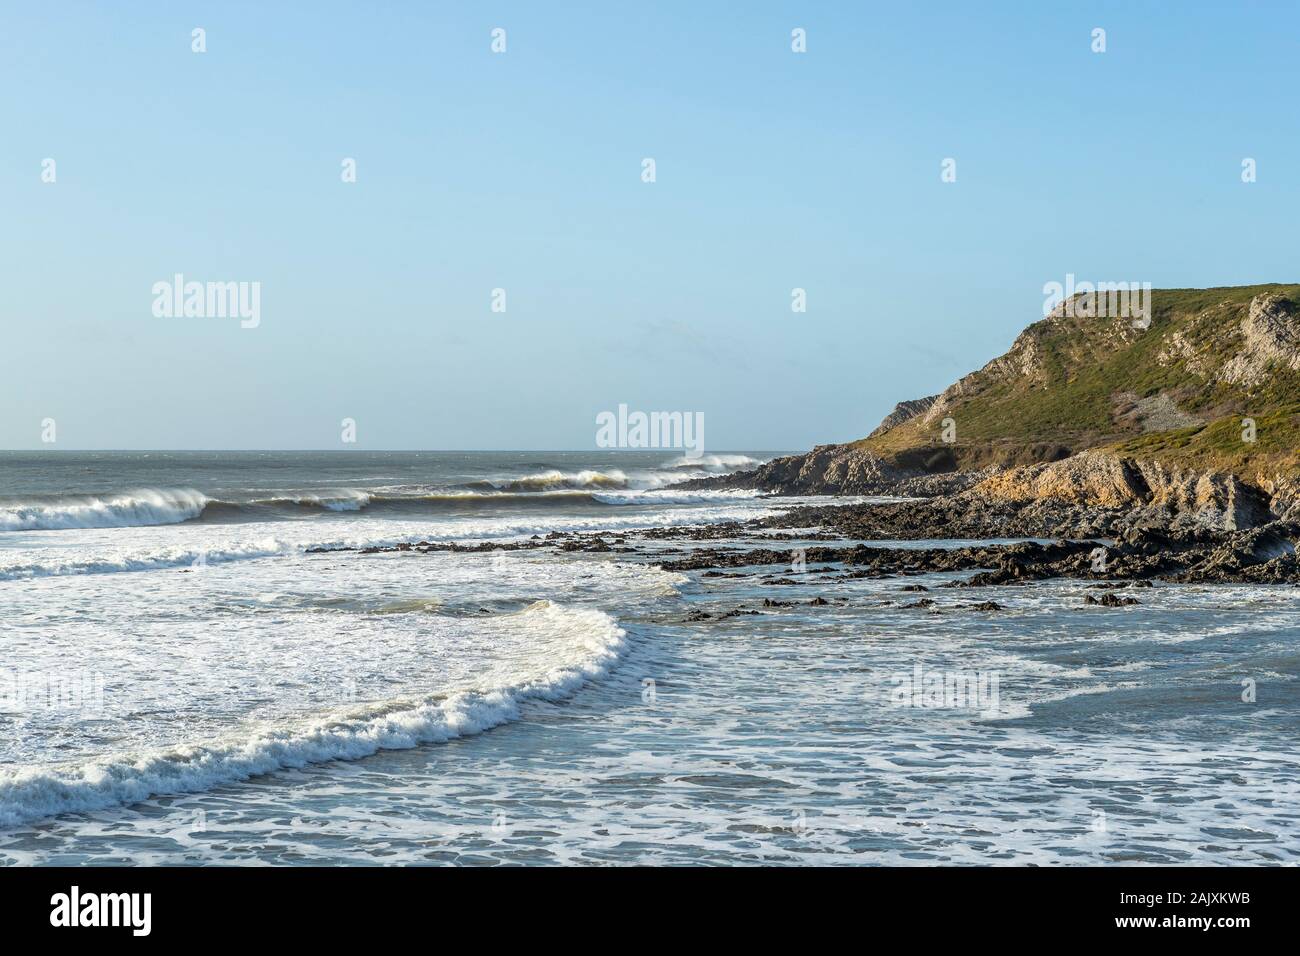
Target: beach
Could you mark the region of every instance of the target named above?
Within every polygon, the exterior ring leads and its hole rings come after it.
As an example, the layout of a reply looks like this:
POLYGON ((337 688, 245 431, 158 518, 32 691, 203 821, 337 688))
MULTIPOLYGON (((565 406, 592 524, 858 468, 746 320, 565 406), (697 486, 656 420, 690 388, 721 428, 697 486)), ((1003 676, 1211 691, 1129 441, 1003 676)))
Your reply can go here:
POLYGON ((1293 586, 1266 582, 1109 584, 1085 569, 1014 582, 973 580, 998 549, 1050 547, 1020 537, 856 540, 860 523, 806 518, 822 509, 873 508, 891 498, 772 497, 749 489, 678 489, 678 480, 722 476, 769 460, 773 453, 741 452, 689 460, 672 453, 84 453, 10 457, 0 508, 0 603, 8 697, 0 769, 0 860, 11 863, 817 863, 1294 863, 1300 763, 1285 744, 1300 727, 1293 586))

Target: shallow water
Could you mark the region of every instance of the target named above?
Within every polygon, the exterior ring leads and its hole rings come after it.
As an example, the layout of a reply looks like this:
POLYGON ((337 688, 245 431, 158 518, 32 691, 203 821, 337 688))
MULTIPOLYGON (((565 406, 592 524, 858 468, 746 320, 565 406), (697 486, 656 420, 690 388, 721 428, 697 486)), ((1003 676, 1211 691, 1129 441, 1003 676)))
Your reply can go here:
MULTIPOLYGON (((1048 582, 1001 588, 942 588, 958 574, 852 581, 827 568, 767 568, 747 579, 661 572, 641 556, 537 553, 302 554, 307 543, 526 536, 549 527, 625 527, 767 514, 782 501, 723 495, 707 500, 560 507, 538 517, 514 507, 464 514, 338 512, 135 527, 0 533, 2 665, 12 674, 99 673, 77 706, 2 713, 0 861, 27 863, 657 862, 678 863, 1292 863, 1300 858, 1300 760, 1293 752, 1300 720, 1297 590, 1252 586, 1163 586, 1133 591, 1138 607, 1086 607, 1087 582, 1048 582), (989 600, 1005 606, 997 613, 957 607, 989 600), (926 596, 936 608, 901 607, 926 596), (720 619, 734 608, 761 613, 720 619), (688 624, 692 609, 714 617, 688 624)), ((502 478, 517 461, 478 467, 502 478)), ((653 461, 630 484, 652 485, 653 461)))

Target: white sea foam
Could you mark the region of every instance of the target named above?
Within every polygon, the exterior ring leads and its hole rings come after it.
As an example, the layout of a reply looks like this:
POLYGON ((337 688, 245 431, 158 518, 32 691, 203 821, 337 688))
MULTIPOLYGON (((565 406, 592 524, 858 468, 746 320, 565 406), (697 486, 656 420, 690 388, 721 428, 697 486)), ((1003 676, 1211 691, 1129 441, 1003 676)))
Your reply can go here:
POLYGON ((727 471, 752 468, 763 463, 763 459, 756 459, 743 455, 706 455, 696 458, 683 456, 665 463, 663 467, 667 468, 696 469, 702 469, 716 471, 727 471))
POLYGON ((680 490, 663 488, 659 489, 631 490, 624 492, 598 492, 592 494, 592 498, 603 503, 614 505, 676 504, 682 505, 695 504, 710 504, 758 497, 762 493, 755 490, 680 490))
POLYGON ((628 479, 625 473, 616 469, 605 472, 594 470, 584 470, 574 473, 568 473, 553 469, 542 472, 518 477, 489 480, 492 486, 502 490, 535 491, 559 489, 618 488, 627 487, 628 479))
POLYGON ((636 471, 630 474, 618 469, 599 470, 589 469, 573 472, 565 472, 555 469, 523 476, 493 479, 488 483, 496 489, 514 491, 546 491, 560 489, 606 490, 611 489, 655 489, 692 478, 708 477, 761 464, 762 460, 742 455, 709 455, 698 458, 680 457, 642 471, 636 471))
POLYGON ((200 492, 190 489, 143 489, 101 496, 78 496, 45 501, 22 502, 0 505, 0 531, 17 531, 130 527, 172 524, 196 518, 211 500, 200 492))
POLYGON ((108 755, 81 764, 0 771, 0 826, 10 826, 63 813, 89 811, 143 800, 156 795, 195 792, 282 769, 335 760, 364 758, 381 750, 410 748, 477 733, 519 718, 528 701, 554 701, 570 696, 586 682, 602 676, 626 647, 626 634, 609 615, 594 609, 566 608, 541 600, 514 617, 530 641, 554 648, 540 668, 494 686, 454 688, 431 696, 394 699, 268 725, 245 728, 218 739, 145 752, 108 755))
MULTIPOLYGON (((230 507, 292 505, 317 507, 330 512, 359 512, 377 500, 372 491, 347 488, 337 491, 290 493, 275 497, 220 501, 191 488, 144 488, 107 494, 68 495, 0 503, 0 532, 146 527, 182 523, 199 517, 209 505, 230 507)), ((659 489, 686 478, 703 477, 761 463, 745 455, 713 455, 695 459, 682 457, 631 477, 620 469, 587 469, 571 472, 552 469, 525 475, 490 479, 482 483, 491 493, 556 493, 566 491, 610 492, 659 489)), ((422 495, 383 497, 383 501, 456 499, 477 497, 486 493, 461 489, 429 488, 422 495)), ((637 503, 632 499, 598 498, 609 504, 637 503)), ((682 503, 707 500, 699 496, 682 499, 682 503)))
POLYGON ((209 562, 216 563, 289 554, 303 549, 300 544, 273 537, 196 548, 176 544, 143 548, 134 551, 110 548, 99 554, 90 553, 84 548, 70 554, 37 552, 28 559, 21 557, 0 562, 0 581, 52 576, 162 570, 209 562))
MULTIPOLYGON (((294 504, 320 507, 330 511, 347 512, 355 512, 361 510, 371 503, 372 497, 368 492, 349 489, 336 492, 295 496, 287 500, 294 504)), ((271 499, 268 503, 273 504, 278 503, 279 499, 271 499)))
POLYGON ((42 544, 0 549, 0 581, 51 576, 146 571, 185 567, 196 562, 219 563, 294 554, 316 548, 355 548, 432 541, 510 540, 558 530, 575 532, 616 531, 663 525, 708 524, 751 518, 775 510, 776 501, 747 501, 744 495, 729 495, 716 501, 701 494, 699 500, 708 504, 685 508, 683 502, 646 500, 646 504, 662 504, 664 508, 589 517, 554 515, 531 517, 493 515, 417 520, 376 522, 368 518, 341 516, 325 524, 272 521, 229 525, 189 525, 173 528, 90 530, 79 536, 75 549, 42 544))

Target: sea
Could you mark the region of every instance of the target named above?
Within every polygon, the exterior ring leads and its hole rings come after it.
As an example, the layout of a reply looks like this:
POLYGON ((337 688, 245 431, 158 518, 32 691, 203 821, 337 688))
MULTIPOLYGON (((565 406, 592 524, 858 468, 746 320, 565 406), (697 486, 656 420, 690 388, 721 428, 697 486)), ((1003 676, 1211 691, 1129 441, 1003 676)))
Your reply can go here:
MULTIPOLYGON (((1164 584, 1118 591, 1141 602, 1124 608, 1087 605, 1095 581, 1059 580, 989 588, 945 588, 965 572, 869 578, 805 560, 817 530, 746 527, 742 537, 699 541, 637 536, 638 529, 744 522, 824 500, 673 488, 677 481, 753 467, 776 453, 747 451, 690 458, 671 451, 356 452, 0 452, 0 864, 920 865, 1129 864, 1295 865, 1300 856, 1300 589, 1278 586, 1164 584), (791 560, 753 573, 662 570, 661 560, 698 547, 787 549, 791 560), (557 532, 600 533, 610 550, 359 550, 409 544, 531 541, 557 532)), ((901 541, 890 547, 957 546, 970 541, 901 541)))

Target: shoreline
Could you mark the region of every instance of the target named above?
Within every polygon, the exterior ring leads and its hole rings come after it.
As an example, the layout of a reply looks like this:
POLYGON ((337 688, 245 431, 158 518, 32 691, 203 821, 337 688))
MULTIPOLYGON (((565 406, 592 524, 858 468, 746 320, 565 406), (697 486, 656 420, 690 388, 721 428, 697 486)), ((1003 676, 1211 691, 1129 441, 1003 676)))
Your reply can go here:
MULTIPOLYGON (((750 777, 730 776, 697 747, 698 730, 728 720, 726 765, 739 753, 771 792, 757 806, 778 815, 787 806, 789 780, 808 781, 802 801, 836 847, 789 849, 801 862, 861 860, 853 834, 834 829, 850 804, 815 785, 829 770, 818 758, 791 767, 781 746, 769 754, 767 742, 792 731, 804 747, 811 726, 820 751, 837 753, 831 773, 858 787, 864 754, 890 765, 920 737, 941 757, 959 747, 987 778, 1023 778, 1052 747, 1068 780, 1091 785, 1079 762, 1102 739, 1135 745, 1133 764, 1144 775, 1153 770, 1127 722, 1146 720, 1149 707, 1128 696, 1149 685, 1173 747, 1197 745, 1175 722, 1198 713, 1201 692, 1184 693, 1184 681, 1235 701, 1239 690, 1217 670, 1222 652, 1249 663, 1248 674, 1269 672, 1268 610, 1290 630, 1294 593, 1274 586, 1296 583, 1294 554, 1279 529, 1127 528, 1134 511, 1115 507, 1111 525, 1097 507, 1074 505, 1060 513, 1116 533, 1057 538, 1038 508, 970 504, 966 523, 949 521, 954 495, 902 500, 771 500, 737 520, 644 514, 634 529, 568 530, 554 517, 509 539, 454 538, 451 525, 425 527, 439 538, 301 548, 303 578, 319 571, 328 608, 338 609, 339 589, 363 581, 340 636, 356 621, 373 622, 376 635, 407 625, 396 637, 421 644, 434 621, 456 634, 518 633, 517 613, 541 599, 604 613, 629 635, 627 653, 557 707, 522 706, 510 732, 477 734, 473 745, 434 750, 440 736, 363 756, 372 785, 361 793, 328 769, 306 775, 342 820, 358 802, 383 807, 390 799, 438 821, 461 812, 456 801, 425 793, 425 804, 406 801, 402 782, 412 771, 457 787, 482 779, 502 787, 508 819, 578 821, 609 791, 558 808, 550 792, 529 790, 536 760, 599 779, 634 801, 648 785, 698 801, 706 788, 719 807, 719 836, 737 841, 731 804, 755 799, 750 777), (991 708, 898 705, 892 680, 996 674, 1001 703, 991 708), (1245 631, 1195 648, 1190 678, 1183 635, 1197 622, 1208 643, 1226 627, 1245 631), (633 569, 674 578, 668 588, 622 589, 633 569), (1028 747, 980 749, 988 735, 1026 735, 1028 747), (673 767, 671 776, 640 777, 645 753, 673 767), (1224 590, 1177 586, 1200 581, 1223 584, 1224 590), (500 774, 502 753, 518 772, 500 774), (596 718, 574 724, 575 711, 596 718)), ((239 818, 277 839, 284 805, 301 799, 301 781, 271 769, 258 786, 159 794, 92 812, 133 820, 166 806, 240 808, 239 818)), ((939 844, 902 838, 881 841, 878 860, 905 861, 920 852, 947 863, 997 860, 964 830, 939 844)), ((67 851, 97 862, 97 848, 79 843, 75 817, 50 816, 1 836, 17 841, 33 830, 67 835, 67 851)), ((262 860, 264 851, 203 845, 155 850, 161 860, 262 860)), ((869 790, 870 806, 899 806, 916 768, 898 763, 898 772, 869 790)), ((370 861, 364 840, 335 839, 311 849, 323 861, 370 861)), ((359 706, 388 710, 393 695, 372 675, 358 678, 359 706)), ((1068 862, 1052 840, 1026 834, 1009 853, 1068 862)), ((748 851, 723 842, 702 856, 689 843, 673 848, 681 861, 723 861, 748 851)), ((213 588, 203 600, 221 599, 239 571, 209 585, 183 568, 159 581, 213 588)), ((1156 863, 1195 851, 1190 819, 1159 832, 1177 845, 1156 863)), ((676 835, 706 824, 641 817, 629 809, 627 826, 657 825, 676 835)), ((289 603, 275 593, 259 604, 273 628, 289 603)), ((1079 825, 1068 798, 1051 811, 1065 833, 1079 825)), ((908 814, 915 825, 954 810, 921 806, 908 814)), ((565 852, 591 853, 590 838, 574 833, 565 852)), ((416 858, 429 850, 424 833, 404 851, 416 858)), ((465 661, 468 645, 448 645, 454 660, 465 661)), ((613 851, 621 861, 638 858, 634 847, 613 851)), ((514 846, 501 845, 501 859, 518 860, 514 846)), ((1218 800, 1211 780, 1196 795, 1218 800)), ((1086 852, 1104 861, 1108 850, 1100 844, 1086 852)), ((455 836, 444 851, 465 852, 455 836)), ((519 646, 539 647, 525 632, 519 646)))
POLYGON ((743 572, 763 584, 797 583, 785 575, 810 573, 805 566, 818 564, 817 574, 885 578, 937 572, 968 572, 969 576, 945 587, 999 586, 1054 579, 1076 579, 1111 588, 1151 586, 1151 582, 1300 585, 1300 559, 1296 552, 1300 523, 1277 521, 1239 531, 1208 527, 1178 527, 1176 522, 1125 526, 1123 510, 1074 508, 1066 519, 983 511, 973 518, 953 520, 951 498, 796 507, 765 518, 700 525, 664 525, 614 532, 555 531, 518 541, 465 543, 428 541, 381 546, 310 549, 305 553, 351 552, 362 555, 402 552, 478 553, 547 549, 558 553, 603 553, 643 557, 667 571, 743 572), (977 543, 952 547, 896 547, 889 543, 970 540, 977 543), (762 547, 751 544, 756 537, 775 542, 819 542, 813 546, 762 547), (779 575, 763 569, 783 565, 789 570, 779 575))

